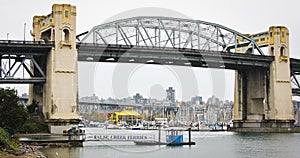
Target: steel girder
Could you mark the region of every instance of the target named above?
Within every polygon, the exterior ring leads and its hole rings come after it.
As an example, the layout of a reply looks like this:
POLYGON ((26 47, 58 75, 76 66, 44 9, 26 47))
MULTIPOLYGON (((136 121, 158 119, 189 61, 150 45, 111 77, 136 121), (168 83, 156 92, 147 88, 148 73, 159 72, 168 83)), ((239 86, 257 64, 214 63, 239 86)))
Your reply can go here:
POLYGON ((0 83, 45 83, 46 81, 45 68, 42 68, 40 64, 37 61, 34 56, 30 55, 15 55, 7 54, 5 55, 1 55, 0 58, 0 83))
POLYGON ((293 95, 298 96, 300 96, 300 72, 295 72, 291 71, 291 75, 292 91, 293 95))
POLYGON ((142 16, 144 17, 136 17, 114 21, 93 27, 89 33, 83 38, 81 42, 85 43, 106 44, 128 45, 135 46, 141 46, 165 48, 167 47, 176 48, 186 48, 202 50, 215 51, 230 52, 235 53, 239 47, 245 47, 252 48, 252 54, 258 54, 263 55, 262 51, 254 40, 234 30, 218 24, 197 20, 152 16, 148 17, 142 16), (247 42, 240 43, 238 42, 238 37, 243 39, 247 42))
POLYGON ((292 92, 294 96, 300 96, 300 83, 299 85, 300 81, 299 83, 300 79, 299 81, 300 76, 300 72, 292 72, 291 70, 291 78, 292 88, 292 92))
POLYGON ((8 84, 11 83, 16 84, 21 83, 19 84, 38 83, 46 83, 46 57, 47 55, 54 45, 54 42, 47 43, 40 41, 19 41, 5 40, 1 40, 0 43, 0 84, 4 83, 8 84))
POLYGON ((290 58, 290 67, 291 77, 292 91, 293 95, 298 96, 300 96, 300 60, 298 59, 296 59, 290 58))

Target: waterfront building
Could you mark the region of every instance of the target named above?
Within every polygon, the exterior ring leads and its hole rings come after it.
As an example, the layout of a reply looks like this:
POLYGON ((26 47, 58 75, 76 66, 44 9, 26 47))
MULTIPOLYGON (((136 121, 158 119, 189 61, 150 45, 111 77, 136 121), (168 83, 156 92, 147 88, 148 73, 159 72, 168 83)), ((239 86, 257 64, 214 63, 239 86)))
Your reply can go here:
POLYGON ((110 122, 115 123, 119 123, 121 121, 131 124, 134 124, 140 121, 141 121, 142 117, 142 115, 141 115, 136 111, 132 109, 131 110, 129 109, 125 109, 127 110, 123 110, 119 112, 113 112, 110 117, 110 122))

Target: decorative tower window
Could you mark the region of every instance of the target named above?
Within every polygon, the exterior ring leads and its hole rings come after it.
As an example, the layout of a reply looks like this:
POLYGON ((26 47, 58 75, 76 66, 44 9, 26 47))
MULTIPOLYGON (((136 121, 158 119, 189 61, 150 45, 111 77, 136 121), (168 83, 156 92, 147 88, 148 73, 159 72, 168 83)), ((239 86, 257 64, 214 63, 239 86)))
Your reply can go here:
POLYGON ((64 29, 62 32, 62 41, 69 41, 70 37, 69 39, 70 34, 68 29, 64 29))
POLYGON ((274 47, 271 47, 271 52, 270 50, 271 54, 269 55, 274 56, 274 47))
POLYGON ((68 17, 69 16, 69 12, 67 11, 65 11, 65 17, 68 17))
POLYGON ((280 56, 285 56, 285 51, 284 47, 281 47, 280 50, 280 56))
POLYGON ((68 47, 72 48, 70 33, 69 29, 65 28, 62 30, 62 35, 60 43, 60 47, 62 48, 64 46, 70 46, 68 47))

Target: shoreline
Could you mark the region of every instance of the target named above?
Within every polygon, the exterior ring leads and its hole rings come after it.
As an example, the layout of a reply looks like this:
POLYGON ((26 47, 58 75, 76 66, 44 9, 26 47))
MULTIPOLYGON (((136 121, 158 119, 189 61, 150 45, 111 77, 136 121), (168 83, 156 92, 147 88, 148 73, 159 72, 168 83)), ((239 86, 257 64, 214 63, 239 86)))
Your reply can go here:
POLYGON ((42 152, 38 149, 42 148, 41 146, 31 145, 29 145, 25 143, 19 143, 17 151, 8 150, 4 149, 0 152, 0 158, 46 158, 47 156, 42 152))

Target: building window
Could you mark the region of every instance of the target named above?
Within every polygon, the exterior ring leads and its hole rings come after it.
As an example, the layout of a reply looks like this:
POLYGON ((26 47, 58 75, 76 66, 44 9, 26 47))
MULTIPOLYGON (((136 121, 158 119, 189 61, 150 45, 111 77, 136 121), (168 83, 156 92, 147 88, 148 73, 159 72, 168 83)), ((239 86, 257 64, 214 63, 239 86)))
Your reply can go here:
POLYGON ((282 32, 282 37, 284 37, 284 32, 282 32))
POLYGON ((70 34, 68 29, 64 29, 62 33, 62 41, 69 41, 69 38, 70 34))
POLYGON ((272 37, 272 32, 270 32, 270 37, 272 37))

